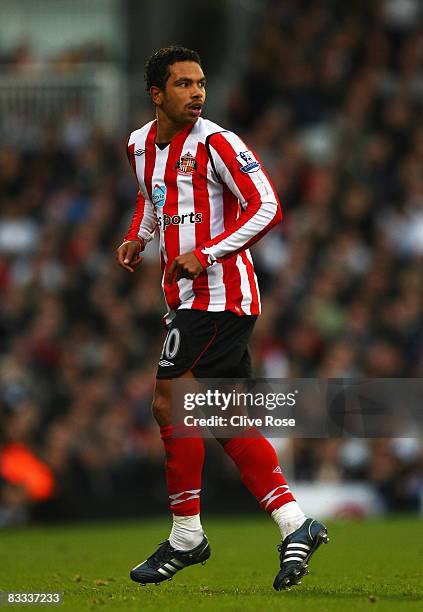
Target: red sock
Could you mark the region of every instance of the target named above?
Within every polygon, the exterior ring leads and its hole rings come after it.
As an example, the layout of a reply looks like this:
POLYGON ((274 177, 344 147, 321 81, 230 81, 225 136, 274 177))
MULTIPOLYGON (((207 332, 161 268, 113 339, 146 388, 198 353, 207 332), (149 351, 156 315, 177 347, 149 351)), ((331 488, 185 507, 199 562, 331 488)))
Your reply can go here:
POLYGON ((224 449, 238 467, 242 481, 260 504, 269 514, 287 503, 295 500, 282 473, 275 450, 268 440, 261 435, 259 431, 255 429, 253 438, 232 438, 224 444, 224 449))
POLYGON ((204 461, 204 442, 202 438, 173 437, 174 431, 173 425, 159 427, 166 454, 166 477, 171 513, 180 516, 190 516, 199 514, 202 470, 204 461))

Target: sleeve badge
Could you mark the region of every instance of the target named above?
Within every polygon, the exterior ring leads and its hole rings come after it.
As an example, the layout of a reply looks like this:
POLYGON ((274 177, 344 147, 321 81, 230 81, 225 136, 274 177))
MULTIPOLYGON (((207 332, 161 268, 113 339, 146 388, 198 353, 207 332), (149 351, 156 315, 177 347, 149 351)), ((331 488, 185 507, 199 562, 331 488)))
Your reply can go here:
POLYGON ((260 167, 260 163, 256 159, 251 151, 245 151, 240 153, 235 157, 240 165, 240 170, 245 173, 249 173, 258 171, 260 167))

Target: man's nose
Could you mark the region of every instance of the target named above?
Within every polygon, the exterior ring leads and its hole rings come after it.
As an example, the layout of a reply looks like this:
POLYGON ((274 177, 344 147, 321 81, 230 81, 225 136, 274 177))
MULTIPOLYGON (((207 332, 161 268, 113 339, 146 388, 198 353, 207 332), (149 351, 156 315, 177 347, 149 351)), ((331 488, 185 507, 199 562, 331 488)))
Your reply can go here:
POLYGON ((191 97, 194 98, 202 98, 204 95, 204 93, 202 89, 198 86, 194 86, 191 93, 191 97))

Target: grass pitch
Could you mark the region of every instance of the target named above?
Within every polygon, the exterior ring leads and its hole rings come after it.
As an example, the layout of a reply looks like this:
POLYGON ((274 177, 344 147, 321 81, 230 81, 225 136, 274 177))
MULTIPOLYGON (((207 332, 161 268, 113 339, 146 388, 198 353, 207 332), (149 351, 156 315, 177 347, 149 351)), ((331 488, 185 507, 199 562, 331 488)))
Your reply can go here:
POLYGON ((128 571, 152 552, 168 534, 169 522, 165 520, 93 524, 32 528, 0 532, 0 590, 21 592, 62 591, 65 601, 59 609, 72 611, 101 610, 181 612, 189 610, 212 611, 307 611, 416 610, 423 610, 423 522, 415 518, 329 524, 330 544, 320 548, 310 563, 311 574, 303 579, 303 584, 287 592, 274 592, 271 586, 278 567, 277 550, 278 532, 272 521, 263 516, 251 518, 213 518, 205 520, 206 530, 212 546, 212 556, 206 566, 195 566, 182 571, 171 582, 143 587, 129 581, 128 571))

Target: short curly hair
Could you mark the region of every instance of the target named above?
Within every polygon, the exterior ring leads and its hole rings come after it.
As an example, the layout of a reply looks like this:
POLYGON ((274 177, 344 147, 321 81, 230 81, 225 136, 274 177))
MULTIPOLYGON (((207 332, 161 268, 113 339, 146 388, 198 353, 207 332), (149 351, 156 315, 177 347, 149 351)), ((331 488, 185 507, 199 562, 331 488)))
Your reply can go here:
POLYGON ((145 71, 144 76, 147 92, 153 85, 163 90, 165 87, 166 82, 170 75, 169 66, 177 62, 184 61, 190 61, 198 63, 201 67, 201 60, 199 55, 196 51, 180 46, 175 45, 160 49, 148 59, 145 65, 145 71))

